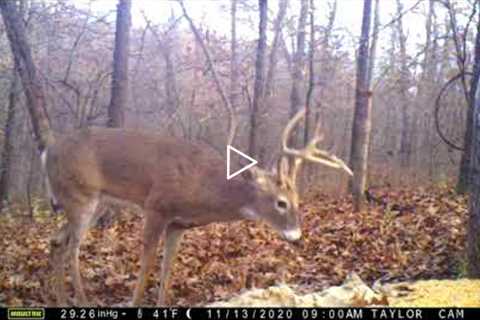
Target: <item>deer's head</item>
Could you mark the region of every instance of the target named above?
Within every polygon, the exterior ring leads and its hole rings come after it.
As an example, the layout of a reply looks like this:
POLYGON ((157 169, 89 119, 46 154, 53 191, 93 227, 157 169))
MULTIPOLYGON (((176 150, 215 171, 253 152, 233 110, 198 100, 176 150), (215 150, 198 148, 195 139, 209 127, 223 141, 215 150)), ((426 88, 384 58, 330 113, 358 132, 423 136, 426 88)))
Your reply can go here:
POLYGON ((335 156, 317 147, 322 138, 319 133, 319 127, 316 128, 314 136, 306 146, 302 149, 293 149, 288 146, 288 140, 294 128, 305 115, 305 110, 302 110, 293 117, 286 126, 282 135, 282 150, 281 154, 277 160, 275 168, 270 171, 256 168, 251 169, 244 174, 245 178, 250 181, 254 189, 255 194, 254 201, 241 208, 241 214, 248 219, 263 219, 282 235, 287 241, 296 241, 300 239, 302 234, 300 226, 299 203, 299 195, 297 189, 297 177, 302 165, 306 161, 322 164, 332 168, 344 170, 351 175, 353 174, 346 164, 335 156))

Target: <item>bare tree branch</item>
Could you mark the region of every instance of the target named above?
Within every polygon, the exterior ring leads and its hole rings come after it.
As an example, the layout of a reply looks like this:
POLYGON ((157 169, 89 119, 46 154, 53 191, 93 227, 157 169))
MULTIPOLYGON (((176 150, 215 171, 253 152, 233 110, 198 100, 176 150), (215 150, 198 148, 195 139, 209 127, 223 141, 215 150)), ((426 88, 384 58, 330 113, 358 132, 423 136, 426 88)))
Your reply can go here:
POLYGON ((206 58, 208 66, 212 74, 213 79, 215 83, 217 91, 221 98, 224 106, 229 116, 228 130, 229 134, 227 140, 228 145, 232 144, 235 137, 237 125, 234 112, 225 90, 219 79, 218 74, 214 65, 209 51, 204 42, 200 33, 196 27, 193 21, 189 15, 182 0, 178 0, 184 15, 188 22, 190 27, 206 58))

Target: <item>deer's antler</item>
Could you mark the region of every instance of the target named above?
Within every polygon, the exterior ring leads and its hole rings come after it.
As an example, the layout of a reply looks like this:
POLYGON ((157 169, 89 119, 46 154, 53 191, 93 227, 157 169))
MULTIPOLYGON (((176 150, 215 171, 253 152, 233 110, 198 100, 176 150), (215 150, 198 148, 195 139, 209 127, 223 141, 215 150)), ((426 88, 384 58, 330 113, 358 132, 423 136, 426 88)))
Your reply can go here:
POLYGON ((291 135, 294 128, 304 117, 306 112, 306 108, 302 108, 287 124, 282 135, 282 154, 278 161, 278 171, 281 181, 287 182, 288 181, 295 184, 298 173, 304 161, 308 161, 325 165, 337 169, 341 169, 345 171, 350 175, 353 176, 353 172, 351 170, 343 161, 327 151, 319 149, 316 145, 323 139, 323 135, 320 132, 320 126, 317 124, 312 138, 303 149, 294 149, 288 146, 288 140, 291 135), (293 159, 291 168, 284 156, 289 156, 293 159))

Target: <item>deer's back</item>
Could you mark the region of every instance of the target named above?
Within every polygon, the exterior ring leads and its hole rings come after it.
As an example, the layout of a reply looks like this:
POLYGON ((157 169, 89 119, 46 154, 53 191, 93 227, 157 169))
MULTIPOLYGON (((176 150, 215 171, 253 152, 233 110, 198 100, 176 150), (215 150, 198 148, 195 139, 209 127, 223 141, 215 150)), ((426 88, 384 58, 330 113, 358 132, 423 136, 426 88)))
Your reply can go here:
POLYGON ((55 144, 48 149, 48 157, 47 166, 51 182, 57 192, 99 192, 134 202, 143 205, 148 195, 154 193, 163 194, 163 203, 181 202, 193 198, 202 198, 204 193, 210 189, 220 189, 225 182, 224 160, 214 151, 210 147, 171 137, 131 130, 102 128, 89 128, 60 137, 55 144))

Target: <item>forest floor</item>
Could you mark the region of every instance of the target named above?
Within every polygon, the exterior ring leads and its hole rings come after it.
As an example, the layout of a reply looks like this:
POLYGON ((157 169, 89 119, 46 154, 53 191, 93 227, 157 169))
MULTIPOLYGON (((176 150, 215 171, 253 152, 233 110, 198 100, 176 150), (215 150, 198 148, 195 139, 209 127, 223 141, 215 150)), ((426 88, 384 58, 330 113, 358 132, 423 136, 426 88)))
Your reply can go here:
MULTIPOLYGON (((311 195, 301 207, 303 223, 304 239, 302 243, 294 246, 284 241, 264 223, 240 222, 229 224, 216 224, 188 231, 185 236, 172 274, 171 303, 178 305, 199 305, 229 299, 250 288, 265 288, 286 283, 299 294, 307 294, 341 284, 349 274, 356 273, 368 286, 374 282, 391 283, 416 280, 462 278, 465 274, 464 248, 467 213, 467 199, 446 186, 425 188, 379 189, 372 192, 377 201, 360 213, 353 213, 349 197, 333 197, 320 194, 311 195)), ((52 303, 51 289, 52 279, 48 260, 50 239, 64 222, 62 215, 56 218, 38 206, 33 219, 6 212, 0 219, 0 305, 43 305, 52 303)), ((142 216, 127 210, 107 229, 92 228, 81 248, 81 268, 88 295, 93 302, 103 305, 126 304, 131 298, 140 264, 142 216)), ((151 285, 147 295, 147 303, 154 304, 156 296, 155 285, 151 285)), ((158 262, 151 283, 158 283, 159 267, 158 262)))

